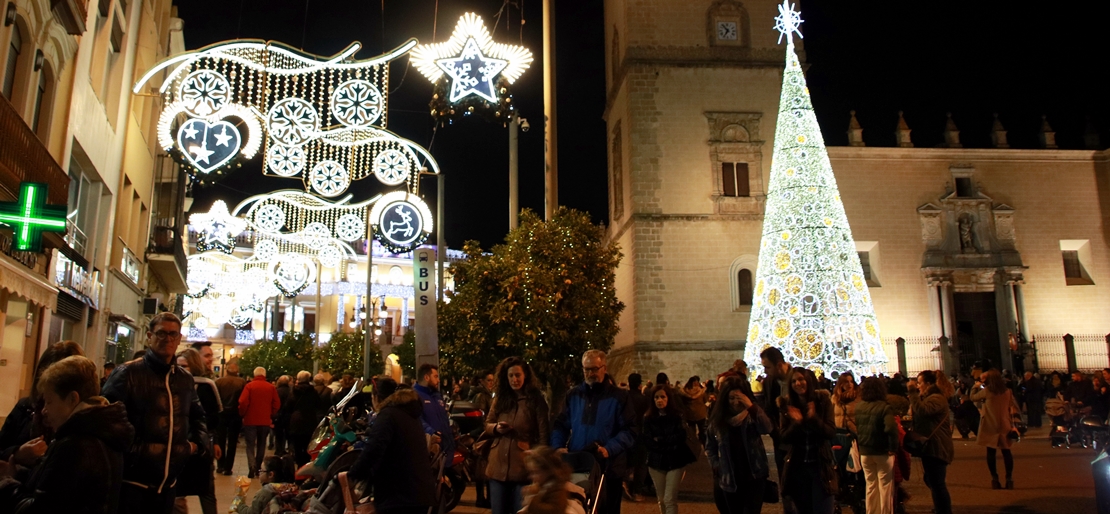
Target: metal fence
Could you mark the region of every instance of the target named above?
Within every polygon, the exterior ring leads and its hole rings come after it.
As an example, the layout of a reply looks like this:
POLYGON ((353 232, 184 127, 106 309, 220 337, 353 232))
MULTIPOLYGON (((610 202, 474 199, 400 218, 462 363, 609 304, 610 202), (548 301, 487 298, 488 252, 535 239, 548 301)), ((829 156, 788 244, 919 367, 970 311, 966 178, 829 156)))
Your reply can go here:
POLYGON ((937 338, 930 336, 912 336, 904 338, 905 360, 905 369, 900 371, 900 363, 898 351, 898 337, 883 337, 883 346, 888 360, 886 373, 891 374, 903 371, 906 376, 916 376, 920 371, 941 369, 940 351, 934 351, 938 345, 937 338))
MULTIPOLYGON (((1100 370, 1110 365, 1110 350, 1108 350, 1107 335, 1101 334, 1072 334, 1075 352, 1076 366, 1080 371, 1089 372, 1100 370)), ((1062 371, 1067 371, 1069 367, 1065 337, 1069 334, 1039 334, 1034 336, 1036 352, 1037 366, 1041 372, 1062 371)))

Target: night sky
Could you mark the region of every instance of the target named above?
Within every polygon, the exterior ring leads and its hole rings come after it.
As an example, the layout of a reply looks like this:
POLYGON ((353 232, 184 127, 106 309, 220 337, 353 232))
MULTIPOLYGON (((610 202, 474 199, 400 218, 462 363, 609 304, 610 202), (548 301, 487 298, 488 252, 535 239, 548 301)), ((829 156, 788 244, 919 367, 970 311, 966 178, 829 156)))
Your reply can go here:
MULTIPOLYGON (((1102 132, 1102 142, 1110 142, 1105 121, 1110 110, 1103 77, 1108 44, 1102 25, 1110 13, 1110 2, 1047 2, 1034 9, 1009 1, 946 1, 810 0, 801 4, 808 70, 807 81, 828 145, 845 145, 849 110, 856 109, 868 146, 893 146, 897 111, 904 110, 917 147, 932 147, 941 142, 946 112, 952 112, 965 147, 989 147, 992 113, 998 112, 1014 148, 1035 148, 1042 114, 1047 115, 1061 148, 1084 148, 1088 122, 1102 132)), ((364 45, 357 58, 368 58, 416 36, 423 43, 445 41, 462 13, 473 10, 492 25, 504 0, 387 0, 357 0, 177 0, 187 48, 194 49, 236 37, 276 40, 318 55, 332 55, 356 40, 364 45)), ((446 175, 446 234, 449 247, 458 248, 466 239, 478 239, 485 247, 502 241, 508 227, 508 136, 505 127, 474 118, 435 130, 427 108, 433 86, 402 58, 392 62, 389 104, 389 129, 430 149, 446 175)), ((602 117, 605 100, 604 24, 601 0, 559 0, 556 13, 560 204, 590 212, 595 222, 608 222, 606 128, 602 117)), ((527 45, 537 59, 512 88, 519 115, 530 120, 533 130, 520 134, 520 206, 543 212, 542 57, 541 0, 517 0, 503 10, 494 35, 495 41, 527 45)), ((194 190, 194 210, 205 211, 216 198, 233 205, 250 195, 283 188, 302 189, 300 179, 261 178, 260 156, 218 184, 194 190)), ((349 190, 358 200, 386 190, 373 178, 356 181, 349 190)), ((434 179, 425 178, 420 192, 435 209, 434 179)), ((752 30, 771 30, 771 20, 754 20, 752 30)))

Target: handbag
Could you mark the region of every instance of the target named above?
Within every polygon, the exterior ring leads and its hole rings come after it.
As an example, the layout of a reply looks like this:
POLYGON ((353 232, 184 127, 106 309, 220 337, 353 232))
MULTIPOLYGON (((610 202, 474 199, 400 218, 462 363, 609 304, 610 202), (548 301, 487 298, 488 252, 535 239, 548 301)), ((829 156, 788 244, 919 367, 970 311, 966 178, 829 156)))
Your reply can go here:
POLYGON ((489 457, 492 445, 492 437, 484 432, 473 445, 472 450, 476 456, 474 467, 472 471, 472 475, 476 481, 484 481, 488 480, 487 469, 489 457))
POLYGON ((375 514, 375 510, 373 504, 369 502, 363 503, 359 503, 359 498, 357 498, 353 487, 350 483, 346 472, 340 472, 337 477, 341 487, 344 504, 344 514, 375 514))
POLYGON ((908 431, 904 438, 903 447, 911 456, 920 458, 925 445, 936 433, 943 425, 950 422, 946 417, 943 422, 938 424, 927 438, 914 431, 908 431))
POLYGON ((768 504, 774 504, 780 502, 779 488, 777 483, 769 479, 765 479, 764 483, 763 498, 763 503, 768 504))

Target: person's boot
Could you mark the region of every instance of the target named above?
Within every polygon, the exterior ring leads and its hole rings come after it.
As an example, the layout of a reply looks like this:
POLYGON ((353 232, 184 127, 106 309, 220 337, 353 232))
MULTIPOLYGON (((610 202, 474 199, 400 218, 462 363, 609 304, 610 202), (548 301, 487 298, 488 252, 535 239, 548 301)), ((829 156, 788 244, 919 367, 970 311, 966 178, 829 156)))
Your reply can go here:
POLYGON ((992 489, 1001 489, 1001 485, 997 476, 993 476, 992 478, 991 485, 992 489))
POLYGON ((1013 480, 1009 477, 1007 477, 1005 484, 1005 489, 1010 490, 1014 488, 1013 480))

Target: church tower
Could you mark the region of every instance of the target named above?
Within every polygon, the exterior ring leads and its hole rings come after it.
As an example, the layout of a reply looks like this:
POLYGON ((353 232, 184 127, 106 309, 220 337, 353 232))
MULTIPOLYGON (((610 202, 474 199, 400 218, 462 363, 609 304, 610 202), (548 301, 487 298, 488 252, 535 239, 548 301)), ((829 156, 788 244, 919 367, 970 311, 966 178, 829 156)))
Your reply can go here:
MULTIPOLYGON (((650 1, 606 0, 607 80, 606 117, 609 141, 610 238, 619 243, 625 256, 617 272, 617 293, 627 306, 610 360, 612 374, 664 371, 677 378, 723 370, 742 355, 750 314, 783 68, 785 44, 778 44, 773 26, 778 4, 773 0, 656 0, 650 1)), ((804 63, 804 51, 798 41, 798 52, 804 63)))

